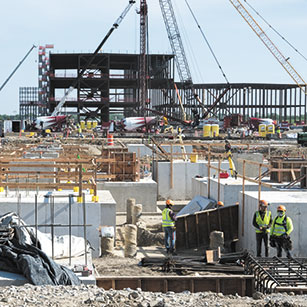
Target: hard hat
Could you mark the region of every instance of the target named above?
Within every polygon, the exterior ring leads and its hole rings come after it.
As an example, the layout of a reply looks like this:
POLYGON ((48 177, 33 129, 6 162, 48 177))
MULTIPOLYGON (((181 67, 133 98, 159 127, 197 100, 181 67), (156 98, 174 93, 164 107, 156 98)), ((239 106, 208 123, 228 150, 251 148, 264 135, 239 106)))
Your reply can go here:
POLYGON ((224 203, 222 201, 218 201, 217 204, 219 206, 224 206, 224 203))
POLYGON ((166 205, 174 205, 174 203, 171 199, 167 199, 166 201, 166 205))
POLYGON ((267 207, 268 206, 268 202, 264 200, 260 200, 259 203, 260 207, 261 206, 267 207))
POLYGON ((286 211, 286 207, 282 205, 280 205, 279 207, 278 205, 277 211, 284 211, 285 212, 286 211))

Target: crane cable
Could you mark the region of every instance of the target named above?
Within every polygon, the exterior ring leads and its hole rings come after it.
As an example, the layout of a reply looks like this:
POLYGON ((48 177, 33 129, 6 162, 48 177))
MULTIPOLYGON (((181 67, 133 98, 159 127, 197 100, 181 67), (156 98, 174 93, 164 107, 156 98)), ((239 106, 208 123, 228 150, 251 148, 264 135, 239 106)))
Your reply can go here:
POLYGON ((229 83, 228 78, 227 78, 225 73, 222 68, 214 52, 205 35, 198 21, 189 4, 187 0, 185 0, 186 3, 198 27, 208 47, 216 62, 218 66, 221 71, 223 76, 227 83, 228 85, 229 83))
POLYGON ((245 0, 243 1, 261 18, 269 27, 270 28, 281 38, 295 51, 304 58, 305 61, 307 61, 307 58, 293 45, 283 36, 263 17, 261 15, 256 9, 245 0))

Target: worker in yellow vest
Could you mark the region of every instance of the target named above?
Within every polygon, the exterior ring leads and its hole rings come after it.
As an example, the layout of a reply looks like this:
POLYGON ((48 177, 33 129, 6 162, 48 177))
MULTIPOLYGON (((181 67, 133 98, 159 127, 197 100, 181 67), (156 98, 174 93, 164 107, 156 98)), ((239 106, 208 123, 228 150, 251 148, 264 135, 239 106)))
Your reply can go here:
POLYGON ((270 233, 270 245, 277 248, 277 257, 282 257, 282 249, 284 249, 288 258, 292 258, 290 251, 291 249, 292 251, 292 242, 290 238, 290 234, 293 230, 293 224, 291 218, 287 217, 286 214, 286 207, 282 205, 280 205, 277 209, 277 217, 274 218, 270 233))
POLYGON ((174 204, 173 200, 167 199, 166 202, 166 206, 162 212, 162 226, 164 230, 165 236, 165 245, 167 253, 175 254, 175 226, 176 216, 172 210, 172 207, 174 204))
POLYGON ((270 228, 272 224, 272 216, 271 211, 268 211, 268 202, 264 200, 260 200, 259 203, 259 207, 258 211, 255 212, 253 219, 253 226, 255 227, 256 233, 257 253, 257 257, 261 257, 262 241, 264 242, 265 250, 265 257, 269 257, 269 239, 268 241, 269 236, 270 228))

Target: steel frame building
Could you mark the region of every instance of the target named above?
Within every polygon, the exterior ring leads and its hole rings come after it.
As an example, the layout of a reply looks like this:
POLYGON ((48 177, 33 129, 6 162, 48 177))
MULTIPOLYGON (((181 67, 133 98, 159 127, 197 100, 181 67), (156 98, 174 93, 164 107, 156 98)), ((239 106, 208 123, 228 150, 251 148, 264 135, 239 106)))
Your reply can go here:
MULTIPOLYGON (((298 85, 294 84, 274 84, 236 83, 230 85, 230 89, 213 111, 220 119, 229 114, 242 114, 244 118, 255 117, 271 118, 280 121, 288 121, 292 122, 299 121, 303 121, 307 122, 307 97, 298 85)), ((217 98, 228 86, 227 84, 195 84, 195 89, 205 107, 211 107, 217 98)), ((163 113, 170 113, 174 115, 180 116, 180 109, 177 100, 173 103, 165 99, 163 94, 156 91, 151 93, 153 105, 153 107, 163 113)), ((184 97, 184 91, 181 84, 177 84, 182 101, 185 101, 184 107, 186 110, 187 114, 191 114, 190 110, 195 107, 201 113, 201 109, 196 100, 184 97)))
MULTIPOLYGON (((64 106, 64 112, 78 115, 79 120, 97 119, 101 122, 108 121, 112 112, 118 112, 126 116, 138 116, 137 112, 140 106, 139 77, 139 54, 109 54, 102 53, 97 55, 91 67, 85 73, 72 96, 68 98, 64 106)), ((279 121, 307 121, 307 97, 296 84, 270 84, 236 83, 230 85, 230 89, 213 111, 220 119, 229 114, 241 114, 245 117, 263 117, 275 119, 279 121)), ((33 119, 40 115, 45 115, 46 107, 51 114, 64 93, 77 77, 77 73, 87 61, 91 54, 72 53, 68 54, 60 54, 50 53, 50 65, 48 73, 49 87, 49 94, 46 106, 38 102, 37 93, 37 88, 20 88, 20 114, 22 119, 33 119)), ((174 60, 173 55, 161 54, 162 55, 147 55, 148 74, 147 78, 148 84, 148 103, 147 107, 164 113, 182 118, 177 93, 173 86, 175 73, 174 60)), ((195 89, 205 107, 210 107, 219 95, 227 88, 227 84, 195 84, 195 89)), ((193 97, 185 97, 185 92, 181 83, 177 83, 179 94, 183 102, 187 115, 191 117, 192 109, 196 108, 202 114, 201 108, 193 97)))
MULTIPOLYGON (((79 119, 97 119, 101 122, 109 121, 110 113, 120 111, 126 116, 137 116, 136 110, 140 107, 139 74, 139 55, 133 54, 110 54, 102 53, 97 55, 92 63, 90 68, 86 70, 73 93, 72 97, 68 97, 63 109, 68 113, 76 113, 79 119)), ((92 54, 54 54, 50 53, 50 68, 49 73, 50 89, 48 108, 51 114, 64 92, 63 89, 68 89, 75 81, 78 73, 88 61, 92 54), (62 89, 62 95, 57 94, 60 89, 62 89)), ((165 55, 148 55, 146 59, 149 70, 149 75, 147 79, 149 91, 155 90, 160 91, 173 83, 174 70, 173 55, 165 55)))

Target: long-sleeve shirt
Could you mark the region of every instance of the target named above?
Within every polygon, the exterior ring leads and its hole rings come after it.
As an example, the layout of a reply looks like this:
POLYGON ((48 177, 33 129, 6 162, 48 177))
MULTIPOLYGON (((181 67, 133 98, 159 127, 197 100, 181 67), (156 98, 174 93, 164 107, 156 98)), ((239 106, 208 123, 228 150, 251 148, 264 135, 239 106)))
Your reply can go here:
MULTIPOLYGON (((255 212, 253 219, 253 225, 255 228, 260 229, 260 228, 256 221, 257 214, 256 213, 258 212, 255 212)), ((259 211, 261 218, 263 219, 266 213, 266 211, 259 211)), ((271 213, 270 220, 270 221, 268 225, 268 228, 270 228, 272 224, 272 215, 271 213)))

